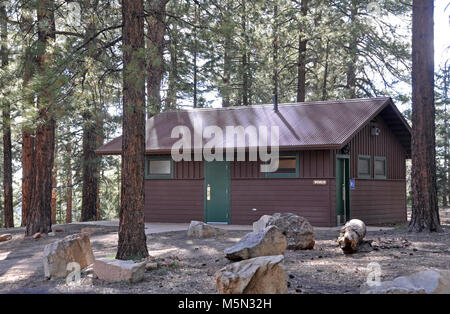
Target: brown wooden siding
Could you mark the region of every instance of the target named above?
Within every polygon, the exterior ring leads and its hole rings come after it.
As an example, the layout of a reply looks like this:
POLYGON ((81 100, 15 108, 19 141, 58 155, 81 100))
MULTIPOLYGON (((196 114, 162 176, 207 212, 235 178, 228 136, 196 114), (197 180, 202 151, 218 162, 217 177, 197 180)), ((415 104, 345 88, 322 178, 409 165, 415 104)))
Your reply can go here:
POLYGON ((330 213, 329 211, 330 217, 330 222, 329 226, 334 226, 337 224, 336 211, 336 181, 335 179, 334 179, 329 180, 330 199, 329 197, 330 205, 330 213))
POLYGON ((193 220, 203 221, 204 211, 203 186, 203 180, 190 180, 186 179, 182 180, 166 179, 153 179, 149 180, 145 180, 145 222, 187 223, 193 220))
POLYGON ((299 151, 300 170, 299 174, 300 178, 327 178, 333 176, 333 165, 334 161, 331 157, 331 151, 327 150, 312 150, 308 151, 299 151))
MULTIPOLYGON (((317 150, 313 151, 299 151, 299 178, 326 178, 333 177, 334 161, 331 157, 331 151, 327 150, 317 150)), ((252 178, 265 178, 265 174, 260 171, 260 162, 238 161, 230 162, 231 166, 231 179, 252 178)))
POLYGON ((380 116, 379 116, 365 127, 349 142, 351 159, 350 160, 350 177, 356 179, 356 186, 355 190, 351 191, 351 218, 357 218, 362 220, 367 224, 391 223, 402 222, 406 222, 406 152, 404 148, 380 116), (358 179, 357 167, 358 159, 358 155, 371 155, 371 167, 372 179, 358 179), (386 180, 374 179, 374 156, 386 157, 386 180), (378 127, 381 131, 380 136, 375 136, 371 135, 371 127, 378 127))
POLYGON ((372 176, 373 178, 374 168, 374 156, 386 157, 386 163, 387 179, 397 179, 404 180, 406 176, 406 163, 405 165, 406 154, 405 150, 380 116, 378 116, 375 122, 369 124, 365 127, 350 141, 351 155, 351 178, 357 178, 357 161, 358 155, 371 155, 372 176), (371 136, 371 128, 375 126, 379 128, 381 132, 379 136, 371 136))
POLYGON ((203 179, 204 177, 204 166, 202 161, 182 161, 180 162, 174 162, 174 179, 203 179))
POLYGON ((231 181, 231 224, 250 224, 258 219, 263 215, 271 215, 277 212, 291 212, 302 216, 306 218, 315 226, 330 226, 330 185, 325 186, 313 185, 313 179, 236 179, 231 181), (258 211, 252 211, 255 207, 258 211))
POLYGON ((404 180, 356 180, 356 189, 351 192, 351 217, 362 220, 367 224, 394 223, 401 223, 406 222, 406 184, 404 180))

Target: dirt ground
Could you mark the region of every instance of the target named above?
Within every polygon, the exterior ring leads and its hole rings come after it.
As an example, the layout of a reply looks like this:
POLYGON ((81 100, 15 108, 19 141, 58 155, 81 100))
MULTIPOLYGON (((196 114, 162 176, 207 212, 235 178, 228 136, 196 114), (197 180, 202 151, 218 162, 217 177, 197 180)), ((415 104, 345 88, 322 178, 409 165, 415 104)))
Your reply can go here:
MULTIPOLYGON (((80 232, 84 225, 70 225, 65 233, 58 233, 56 237, 36 239, 23 238, 23 229, 7 230, 14 236, 12 241, 0 243, 0 293, 216 293, 214 273, 229 263, 222 251, 237 242, 247 231, 229 231, 224 237, 205 239, 188 239, 185 232, 172 232, 148 235, 147 240, 149 252, 158 262, 160 267, 156 270, 146 272, 143 281, 137 284, 117 283, 109 283, 83 275, 79 286, 67 286, 64 280, 45 280, 42 263, 42 252, 45 245, 69 234, 80 232)), ((381 280, 391 280, 396 277, 427 269, 450 269, 450 208, 441 210, 443 232, 432 234, 411 234, 406 231, 406 226, 395 226, 393 230, 368 232, 365 239, 373 241, 373 250, 345 256, 338 247, 336 241, 338 230, 315 230, 316 244, 314 250, 306 251, 286 251, 284 263, 288 277, 289 293, 359 293, 361 284, 366 281, 368 263, 379 262, 382 271, 381 280)), ((90 237, 95 257, 113 257, 116 251, 117 239, 117 227, 101 227, 90 237)), ((7 232, 0 228, 0 234, 7 232)))

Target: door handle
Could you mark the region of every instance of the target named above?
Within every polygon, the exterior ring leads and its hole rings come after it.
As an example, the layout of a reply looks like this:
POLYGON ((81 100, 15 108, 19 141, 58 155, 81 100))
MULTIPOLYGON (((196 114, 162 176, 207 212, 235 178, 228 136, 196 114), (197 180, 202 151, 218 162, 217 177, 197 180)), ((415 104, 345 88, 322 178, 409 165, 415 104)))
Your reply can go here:
POLYGON ((207 186, 207 199, 208 201, 211 200, 211 187, 209 183, 207 186))

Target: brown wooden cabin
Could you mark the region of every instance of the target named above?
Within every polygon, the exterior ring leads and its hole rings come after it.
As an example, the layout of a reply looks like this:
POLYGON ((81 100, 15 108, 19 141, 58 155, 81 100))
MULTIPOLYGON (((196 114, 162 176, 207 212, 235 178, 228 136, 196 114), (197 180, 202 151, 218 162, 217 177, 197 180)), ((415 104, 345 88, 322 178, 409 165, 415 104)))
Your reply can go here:
MULTIPOLYGON (((305 217, 315 226, 336 226, 351 218, 358 218, 370 224, 406 222, 406 160, 411 156, 411 129, 390 98, 372 98, 335 101, 313 102, 290 104, 280 104, 276 113, 272 105, 210 109, 196 109, 162 113, 147 120, 145 190, 145 219, 149 222, 186 223, 195 220, 218 223, 251 224, 263 215, 278 212, 291 212, 305 217), (171 138, 171 132, 174 126, 185 125, 192 131, 197 122, 202 120, 203 128, 209 125, 225 126, 274 125, 279 126, 280 162, 280 172, 264 173, 260 171, 260 161, 173 161, 170 155, 171 148, 176 139, 171 138)), ((121 136, 98 148, 97 154, 121 154, 121 136)))

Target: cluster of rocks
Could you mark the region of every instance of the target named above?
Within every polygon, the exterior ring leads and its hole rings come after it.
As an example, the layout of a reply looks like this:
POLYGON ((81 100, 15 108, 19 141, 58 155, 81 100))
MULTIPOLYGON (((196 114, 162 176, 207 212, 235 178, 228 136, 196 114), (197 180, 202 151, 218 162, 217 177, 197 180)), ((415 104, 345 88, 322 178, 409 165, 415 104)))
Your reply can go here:
POLYGON ((305 218, 289 213, 280 214, 278 213, 271 216, 265 215, 253 224, 253 232, 248 233, 237 243, 224 251, 227 258, 235 263, 230 264, 216 272, 215 276, 218 293, 231 294, 287 293, 287 279, 283 264, 284 256, 286 249, 296 250, 301 249, 313 249, 315 241, 313 228, 305 218))
POLYGON ((73 270, 72 263, 78 263, 80 272, 91 277, 98 278, 107 281, 116 282, 124 281, 134 283, 142 280, 146 270, 153 270, 158 268, 158 264, 152 261, 145 261, 139 262, 119 260, 112 258, 99 258, 95 259, 93 253, 90 242, 90 236, 91 232, 83 232, 78 234, 70 235, 60 240, 54 242, 45 246, 43 256, 44 274, 47 279, 65 279, 73 270))

